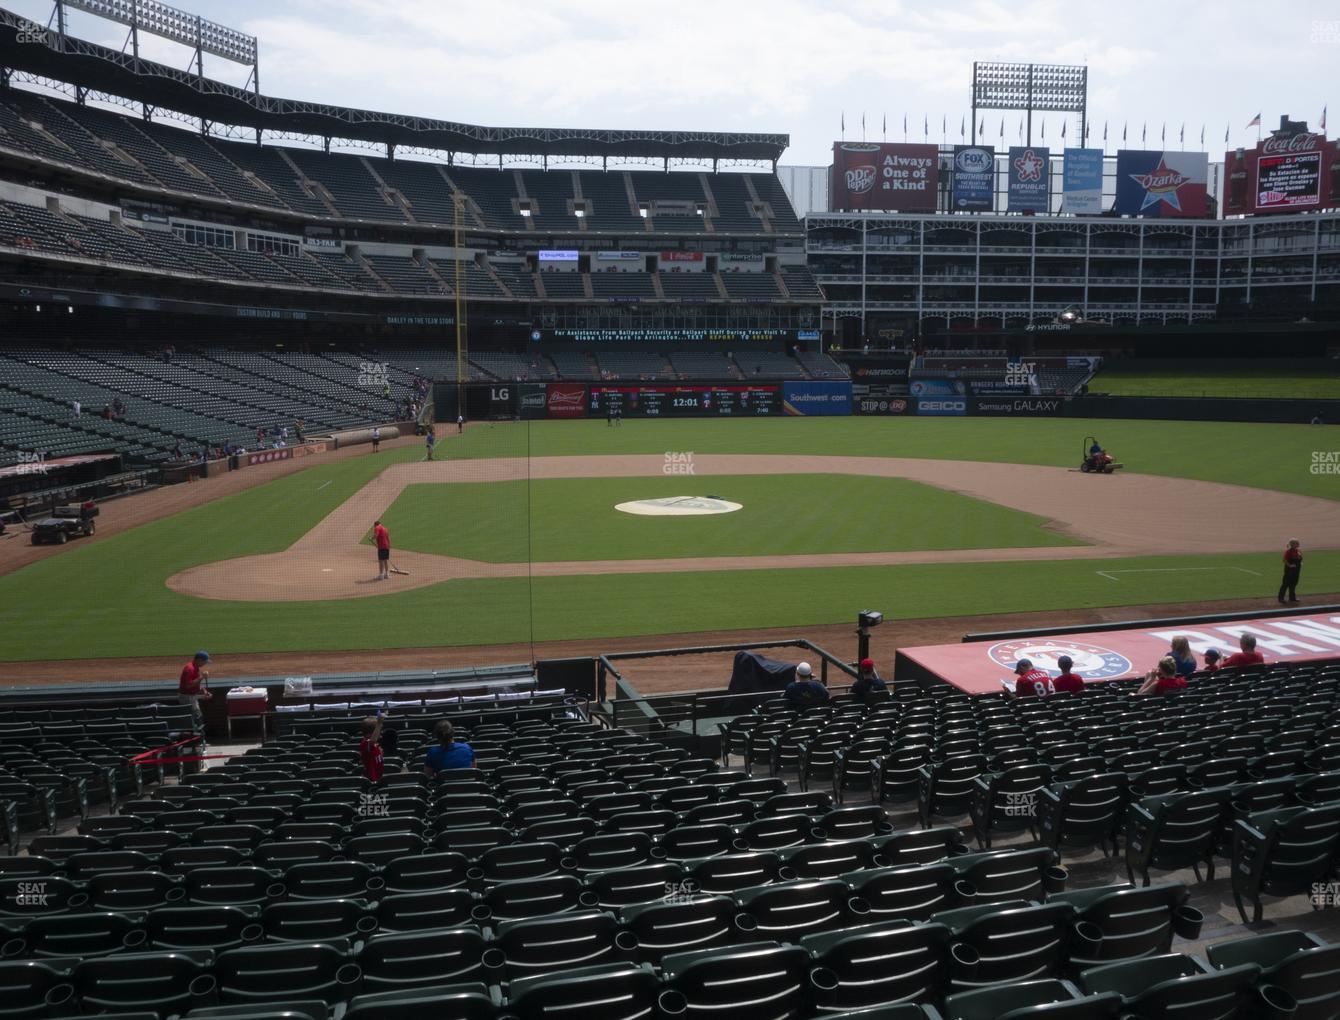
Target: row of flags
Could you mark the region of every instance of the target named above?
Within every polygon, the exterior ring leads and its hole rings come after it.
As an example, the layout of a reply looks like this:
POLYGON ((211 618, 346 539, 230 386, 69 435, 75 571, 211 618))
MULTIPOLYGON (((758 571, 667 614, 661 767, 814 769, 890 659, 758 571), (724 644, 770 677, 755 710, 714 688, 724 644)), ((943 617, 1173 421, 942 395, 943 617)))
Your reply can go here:
MULTIPOLYGON (((1327 107, 1323 106, 1317 129, 1324 134, 1326 129, 1327 107)), ((1247 123, 1246 128, 1261 128, 1263 114, 1259 113, 1247 123)), ((930 132, 929 116, 923 116, 923 137, 928 140, 930 132)), ((966 117, 961 117, 960 128, 960 139, 967 141, 966 117)), ((985 118, 978 125, 977 137, 985 139, 987 132, 985 118)), ((1123 122, 1120 142, 1127 143, 1129 122, 1123 122)), ((1142 144, 1147 142, 1147 122, 1141 124, 1140 139, 1142 144)), ((1167 144, 1167 125, 1165 121, 1160 130, 1160 142, 1167 144)), ((1183 121, 1178 132, 1179 145, 1185 143, 1185 124, 1183 121)), ((1109 136, 1108 122, 1104 121, 1101 140, 1106 144, 1109 136)), ((1085 124, 1083 142, 1087 143, 1092 133, 1092 125, 1085 124)), ((1040 136, 1043 141, 1046 137, 1046 116, 1041 119, 1040 136)), ((862 113, 860 122, 863 141, 866 131, 866 114, 862 113)), ((908 117, 904 113, 902 127, 905 141, 908 133, 908 117)), ((840 126, 843 138, 845 138, 845 110, 840 114, 840 126)), ((1000 123, 999 138, 1003 140, 1005 136, 1005 120, 1002 116, 1000 123)), ((1067 136, 1067 121, 1062 121, 1060 137, 1064 141, 1067 136)), ((887 141, 887 113, 882 118, 882 133, 887 141)), ((1024 122, 1021 118, 1018 124, 1019 139, 1023 142, 1024 132, 1024 122)), ((942 137, 947 137, 947 116, 942 116, 942 137)), ((1205 145, 1206 128, 1203 124, 1200 131, 1200 144, 1205 145)), ((1230 137, 1230 127, 1226 125, 1224 143, 1228 145, 1230 137)))

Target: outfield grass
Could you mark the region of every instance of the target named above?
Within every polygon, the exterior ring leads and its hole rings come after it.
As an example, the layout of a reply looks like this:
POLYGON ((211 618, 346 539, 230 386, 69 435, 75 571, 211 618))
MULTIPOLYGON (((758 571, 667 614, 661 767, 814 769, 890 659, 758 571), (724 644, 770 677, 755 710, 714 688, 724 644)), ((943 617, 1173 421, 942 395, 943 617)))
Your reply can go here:
POLYGON ((470 484, 419 484, 408 486, 381 517, 401 549, 491 562, 505 562, 815 554, 819 553, 1058 546, 1084 544, 1045 528, 1042 518, 905 479, 800 474, 771 476, 647 477, 560 479, 470 484), (705 493, 743 505, 741 510, 724 515, 671 517, 635 516, 614 509, 616 504, 631 500, 705 493))
MULTIPOLYGON (((490 643, 845 622, 860 605, 878 606, 890 619, 1065 609, 1257 596, 1272 604, 1279 555, 982 564, 456 581, 401 594, 329 602, 240 603, 190 598, 167 589, 165 578, 192 565, 285 549, 392 462, 421 459, 422 450, 413 447, 316 466, 130 531, 80 544, 0 578, 0 661, 183 654, 203 646, 216 654, 490 643), (1098 571, 1151 571, 1105 578, 1098 571)), ((621 429, 607 429, 603 422, 544 423, 473 429, 439 447, 446 455, 471 457, 684 451, 736 453, 858 454, 1070 464, 1084 434, 1096 433, 1132 470, 1249 484, 1330 498, 1340 497, 1340 477, 1309 474, 1310 450, 1340 446, 1332 428, 1206 423, 964 420, 778 419, 733 421, 625 422, 621 429)), ((1309 550, 1303 592, 1340 590, 1340 553, 1309 550)), ((1076 475, 1076 484, 1102 484, 1076 475)), ((70 680, 85 677, 72 666, 70 680)))
POLYGON ((609 429, 603 421, 504 424, 468 430, 462 441, 445 444, 450 457, 555 456, 682 452, 710 453, 881 456, 1078 466, 1085 435, 1095 435, 1131 471, 1237 484, 1340 500, 1340 476, 1311 474, 1313 450, 1340 450, 1340 429, 1298 425, 1209 422, 1128 421, 1103 419, 904 418, 833 418, 625 420, 621 428, 609 429))
POLYGON ((1089 385, 1092 391, 1121 396, 1227 397, 1244 398, 1335 399, 1340 395, 1340 378, 1336 375, 1304 374, 1255 369, 1250 367, 1223 367, 1182 371, 1165 371, 1144 368, 1128 369, 1119 365, 1103 368, 1089 385))

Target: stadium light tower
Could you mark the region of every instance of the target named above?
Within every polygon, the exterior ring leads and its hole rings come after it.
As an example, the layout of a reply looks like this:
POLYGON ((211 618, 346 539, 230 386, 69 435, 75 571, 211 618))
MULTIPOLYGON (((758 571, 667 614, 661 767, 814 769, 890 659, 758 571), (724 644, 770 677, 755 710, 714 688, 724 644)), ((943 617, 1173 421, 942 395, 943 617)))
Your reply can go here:
POLYGON ((54 18, 62 51, 66 32, 66 8, 80 10, 130 27, 128 41, 131 45, 134 61, 139 62, 139 32, 144 31, 194 49, 195 74, 204 79, 203 56, 205 52, 251 68, 248 84, 260 95, 257 41, 255 37, 154 0, 55 0, 54 18))
POLYGON ((973 65, 972 102, 973 127, 972 140, 976 145, 980 110, 1024 110, 1027 116, 1026 141, 1031 146, 1031 125, 1033 112, 1079 113, 1080 117, 1079 145, 1085 144, 1087 108, 1087 66, 975 61, 973 65))

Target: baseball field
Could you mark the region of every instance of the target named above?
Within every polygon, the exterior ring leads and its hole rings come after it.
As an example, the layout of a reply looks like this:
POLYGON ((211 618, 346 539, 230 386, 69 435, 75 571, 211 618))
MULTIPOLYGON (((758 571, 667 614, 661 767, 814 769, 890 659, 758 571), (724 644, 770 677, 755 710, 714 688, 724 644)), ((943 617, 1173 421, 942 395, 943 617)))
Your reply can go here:
MULTIPOLYGON (((318 670, 324 653, 367 653, 369 669, 381 650, 546 642, 644 636, 651 647, 676 634, 847 624, 861 608, 881 609, 889 621, 1245 599, 1273 606, 1283 543, 1299 537, 1306 555, 1302 590, 1311 598, 1340 590, 1340 473, 1340 438, 1333 427, 1072 420, 785 418, 748 420, 598 421, 479 424, 444 440, 431 464, 416 441, 331 459, 213 497, 208 482, 198 487, 199 506, 38 552, 0 577, 0 663, 68 662, 69 679, 93 679, 108 660, 177 656, 201 646, 215 655, 304 652, 318 670), (642 516, 616 510, 617 503, 712 496, 740 508, 716 515, 642 516), (1077 471, 1083 437, 1096 434, 1126 467, 1101 478, 1077 471), (368 531, 379 516, 392 532, 394 575, 379 583, 368 531)), ((140 497, 107 506, 110 520, 140 497)))

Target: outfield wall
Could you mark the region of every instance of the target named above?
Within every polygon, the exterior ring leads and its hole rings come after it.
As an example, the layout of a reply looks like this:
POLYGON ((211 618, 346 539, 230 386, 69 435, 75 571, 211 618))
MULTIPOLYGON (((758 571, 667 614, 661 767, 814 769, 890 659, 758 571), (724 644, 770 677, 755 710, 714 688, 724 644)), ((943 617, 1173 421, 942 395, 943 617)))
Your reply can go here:
POLYGON ((1152 420, 1249 422, 1306 424, 1319 414, 1327 424, 1340 423, 1340 400, 1300 400, 1261 398, 1105 396, 1082 396, 1069 399, 1065 413, 1074 417, 1152 420))

